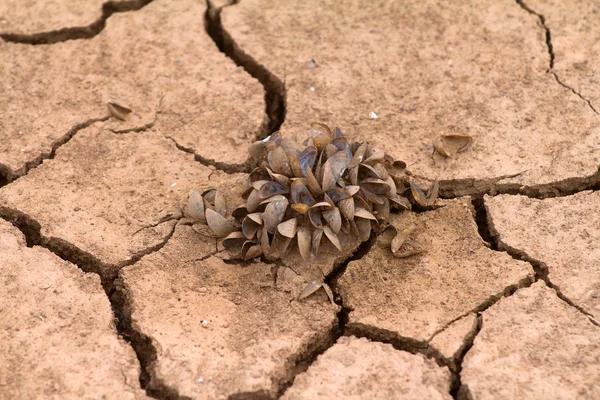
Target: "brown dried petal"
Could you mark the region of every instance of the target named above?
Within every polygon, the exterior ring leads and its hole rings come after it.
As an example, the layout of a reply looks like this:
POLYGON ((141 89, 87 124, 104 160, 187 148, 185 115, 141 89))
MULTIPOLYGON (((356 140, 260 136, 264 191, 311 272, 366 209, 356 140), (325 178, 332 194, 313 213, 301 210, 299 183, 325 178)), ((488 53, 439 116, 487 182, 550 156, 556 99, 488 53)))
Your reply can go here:
POLYGON ((215 193, 214 204, 217 212, 223 216, 224 217, 226 217, 227 213, 227 205, 225 197, 224 197, 220 191, 216 191, 215 193))
POLYGON ((355 209, 354 214, 355 218, 357 217, 366 219, 375 220, 376 220, 376 217, 370 212, 363 208, 358 207, 356 208, 355 209))
POLYGON ((323 211, 323 217, 331 228, 332 231, 336 234, 340 232, 342 221, 339 208, 334 208, 327 210, 323 211))
POLYGON ((108 100, 107 105, 108 109, 111 115, 121 120, 126 120, 128 116, 132 111, 128 106, 117 100, 108 100))
POLYGON ((302 226, 298 228, 297 234, 297 238, 298 246, 300 254, 304 261, 308 260, 310 252, 311 240, 312 235, 311 233, 311 229, 307 227, 302 226))
POLYGON ((341 200, 338 204, 338 206, 342 214, 349 220, 353 220, 354 216, 354 208, 355 210, 354 200, 351 198, 341 200))
POLYGON ((342 152, 338 152, 329 158, 325 163, 323 167, 323 174, 322 187, 323 191, 327 191, 328 189, 333 188, 340 179, 343 172, 345 170, 348 163, 347 155, 342 152))
POLYGON ((317 209, 310 209, 308 213, 309 219, 311 223, 315 228, 319 230, 323 229, 323 223, 321 217, 321 212, 317 209))
POLYGON ((198 190, 191 190, 188 195, 187 203, 183 211, 185 217, 191 218, 197 221, 206 222, 204 211, 204 204, 202 196, 198 190))
POLYGON ((278 232, 285 237, 289 238, 293 238, 296 234, 297 230, 297 220, 296 218, 292 218, 279 224, 277 228, 278 232))
POLYGON ((311 281, 302 291, 297 299, 301 300, 309 296, 314 293, 320 288, 322 287, 323 283, 321 282, 315 281, 311 281))
POLYGON ((323 234, 323 230, 317 229, 313 229, 312 232, 312 250, 311 250, 313 255, 317 256, 320 246, 321 239, 323 234))
POLYGON ((391 243, 391 249, 392 253, 396 254, 404 244, 404 243, 415 229, 415 225, 412 225, 398 233, 391 243))
POLYGON ((261 201, 261 199, 257 190, 253 190, 250 194, 246 201, 246 205, 247 211, 251 213, 255 211, 258 207, 261 201))
POLYGON ((471 145, 473 141, 473 137, 469 135, 459 134, 441 134, 434 144, 434 146, 439 153, 447 157, 454 157, 458 153, 462 152, 468 149, 471 145))
POLYGON ((277 195, 284 194, 288 192, 288 188, 280 183, 275 181, 270 181, 263 185, 259 191, 259 197, 262 199, 266 199, 272 196, 277 195))
POLYGON ((284 198, 284 199, 271 202, 267 205, 263 216, 264 226, 267 229, 268 233, 274 234, 278 226, 283 219, 288 205, 288 200, 284 198))
POLYGON ((333 231, 329 226, 324 226, 323 230, 325 234, 327 237, 341 253, 342 249, 341 243, 338 236, 333 231))
POLYGON ((227 219, 217 212, 211 209, 207 209, 205 212, 207 223, 210 229, 219 237, 223 237, 228 235, 233 229, 231 225, 227 219))

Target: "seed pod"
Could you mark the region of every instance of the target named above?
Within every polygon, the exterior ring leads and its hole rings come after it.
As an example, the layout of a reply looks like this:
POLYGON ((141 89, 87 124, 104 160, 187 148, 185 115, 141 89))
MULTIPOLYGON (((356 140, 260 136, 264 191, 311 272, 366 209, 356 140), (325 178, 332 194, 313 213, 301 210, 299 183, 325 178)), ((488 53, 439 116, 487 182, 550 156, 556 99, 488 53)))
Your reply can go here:
MULTIPOLYGON (((276 133, 268 138, 254 143, 249 150, 260 164, 249 175, 247 187, 243 195, 245 205, 236 209, 234 215, 239 232, 227 236, 223 243, 236 257, 247 259, 265 254, 271 257, 284 257, 290 250, 292 241, 296 240, 301 258, 309 263, 318 255, 322 237, 326 236, 332 247, 343 252, 346 241, 339 240, 342 234, 345 239, 367 241, 373 230, 377 234, 388 225, 391 211, 410 209, 412 202, 421 207, 431 207, 437 197, 438 185, 434 182, 426 194, 410 180, 410 176, 406 173, 406 163, 394 159, 381 150, 366 143, 349 142, 339 129, 332 130, 324 124, 312 123, 307 138, 302 148, 276 133), (411 192, 411 202, 404 196, 405 192, 411 192)), ((198 217, 211 216, 207 220, 208 226, 221 234, 229 231, 233 227, 224 217, 224 197, 215 190, 204 193, 199 202, 198 193, 188 196, 184 214, 198 217)), ((398 247, 395 255, 400 256, 416 250, 409 246, 409 240, 397 234, 390 238, 390 232, 385 230, 387 245, 398 247)), ((309 292, 325 286, 321 283, 315 283, 309 292)))

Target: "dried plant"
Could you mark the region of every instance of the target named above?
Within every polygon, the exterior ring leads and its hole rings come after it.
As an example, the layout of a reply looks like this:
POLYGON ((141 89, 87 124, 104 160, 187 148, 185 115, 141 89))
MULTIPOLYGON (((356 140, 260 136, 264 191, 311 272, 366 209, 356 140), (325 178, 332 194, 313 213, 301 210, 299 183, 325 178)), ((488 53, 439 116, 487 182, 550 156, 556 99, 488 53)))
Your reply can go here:
MULTIPOLYGON (((246 203, 233 212, 234 221, 228 221, 225 212, 226 207, 223 196, 214 189, 202 193, 191 191, 184 209, 185 215, 201 223, 193 227, 202 234, 224 237, 223 244, 233 257, 247 260, 263 255, 269 258, 282 258, 296 246, 304 261, 317 257, 323 236, 341 251, 342 247, 340 237, 351 237, 366 241, 373 230, 379 234, 387 227, 390 213, 395 209, 404 210, 411 208, 411 203, 405 195, 411 194, 412 202, 422 207, 431 207, 437 196, 437 183, 432 184, 426 194, 409 179, 404 162, 395 160, 381 150, 366 143, 350 143, 337 128, 334 133, 325 124, 312 123, 307 140, 300 146, 276 133, 266 139, 253 143, 248 152, 261 162, 250 174, 243 197, 246 203)), ((393 240, 396 256, 405 256, 417 253, 402 249, 410 232, 394 233, 400 238, 393 240)))

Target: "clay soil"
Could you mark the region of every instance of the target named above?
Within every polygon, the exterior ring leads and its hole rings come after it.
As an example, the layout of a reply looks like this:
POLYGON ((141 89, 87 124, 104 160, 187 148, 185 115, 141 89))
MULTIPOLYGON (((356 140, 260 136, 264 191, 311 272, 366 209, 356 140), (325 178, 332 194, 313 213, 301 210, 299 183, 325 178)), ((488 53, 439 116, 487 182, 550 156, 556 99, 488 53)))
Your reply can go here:
POLYGON ((0 5, 0 399, 519 399, 600 399, 600 47, 600 1, 578 0, 563 4, 546 0, 404 1, 339 2, 331 0, 282 1, 118 0, 24 1, 3 0, 0 5), (255 160, 247 154, 248 145, 277 131, 300 142, 313 120, 340 127, 349 138, 366 141, 407 162, 412 177, 423 184, 439 180, 441 198, 432 210, 392 214, 391 221, 399 230, 414 224, 413 238, 426 251, 407 258, 396 258, 376 235, 364 243, 346 242, 342 253, 323 245, 318 263, 306 264, 297 256, 276 262, 225 260, 218 240, 198 234, 183 217, 179 204, 190 189, 220 188, 231 211, 241 203, 241 193, 255 160), (472 145, 448 158, 435 150, 436 139, 447 134, 471 136, 472 145), (300 301, 298 292, 312 279, 323 279, 333 288, 333 304, 322 289, 300 301), (116 118, 106 105, 114 99, 132 109, 125 119, 116 118))

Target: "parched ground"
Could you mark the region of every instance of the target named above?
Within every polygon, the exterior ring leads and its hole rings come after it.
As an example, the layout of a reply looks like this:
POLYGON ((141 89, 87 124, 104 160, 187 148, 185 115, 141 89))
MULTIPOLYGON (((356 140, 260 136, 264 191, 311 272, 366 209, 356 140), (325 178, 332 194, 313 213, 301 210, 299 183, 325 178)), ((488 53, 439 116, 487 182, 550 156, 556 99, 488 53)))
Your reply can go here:
POLYGON ((3 0, 0 9, 0 399, 454 399, 599 399, 600 391, 600 0, 476 0, 471 2, 287 0, 202 1, 198 0, 3 0), (344 258, 325 248, 320 268, 333 289, 336 305, 321 291, 298 302, 298 284, 310 279, 285 268, 301 261, 239 263, 221 259, 219 242, 200 235, 182 218, 179 202, 191 188, 221 188, 231 211, 240 203, 242 186, 254 161, 247 153, 247 145, 278 130, 285 136, 301 142, 312 120, 340 127, 348 137, 374 144, 407 163, 411 173, 421 181, 439 180, 442 199, 433 211, 393 214, 390 221, 399 228, 414 225, 425 254, 396 259, 375 237, 344 258), (437 138, 449 134, 472 136, 472 146, 448 159, 434 150, 437 138), (127 120, 115 119, 106 106, 114 100, 133 109, 127 120))

